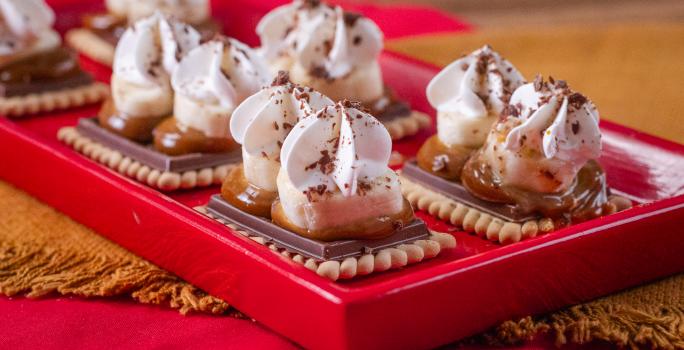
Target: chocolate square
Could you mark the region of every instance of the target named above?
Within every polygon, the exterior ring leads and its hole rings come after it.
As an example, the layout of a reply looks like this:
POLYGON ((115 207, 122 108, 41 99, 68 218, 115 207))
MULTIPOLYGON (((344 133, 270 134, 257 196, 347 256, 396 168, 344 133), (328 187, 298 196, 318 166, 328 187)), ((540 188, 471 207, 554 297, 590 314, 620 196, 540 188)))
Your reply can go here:
POLYGON ((175 156, 167 155, 158 151, 151 145, 145 145, 132 141, 99 126, 97 118, 83 118, 78 121, 77 129, 79 133, 110 148, 118 151, 122 154, 152 168, 165 172, 181 172, 190 170, 194 170, 241 162, 242 157, 240 149, 226 153, 197 153, 175 156))
POLYGON ((274 243, 281 248, 318 260, 341 260, 348 257, 354 257, 376 252, 383 249, 428 238, 430 233, 422 220, 416 219, 410 224, 398 230, 392 235, 386 238, 375 240, 346 240, 326 242, 306 238, 283 228, 266 219, 246 213, 228 203, 219 195, 213 195, 207 207, 208 212, 214 216, 236 225, 252 234, 263 238, 274 243))
POLYGON ((5 98, 50 92, 79 87, 93 83, 93 78, 88 73, 80 72, 79 74, 71 77, 64 77, 38 81, 15 83, 0 83, 0 97, 5 97, 5 98))
POLYGON ((517 209, 516 205, 496 203, 483 200, 474 196, 460 183, 447 180, 426 171, 420 168, 415 160, 405 162, 402 171, 402 175, 408 179, 418 184, 443 195, 448 198, 491 215, 502 220, 517 223, 523 223, 530 220, 539 219, 539 217, 532 215, 520 213, 517 209))

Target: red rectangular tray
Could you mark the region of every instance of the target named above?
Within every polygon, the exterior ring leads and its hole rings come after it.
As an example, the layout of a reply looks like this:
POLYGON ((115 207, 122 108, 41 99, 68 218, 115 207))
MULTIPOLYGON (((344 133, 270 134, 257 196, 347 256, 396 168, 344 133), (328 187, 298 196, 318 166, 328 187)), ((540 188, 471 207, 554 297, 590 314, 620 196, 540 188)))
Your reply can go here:
MULTIPOLYGON (((684 220, 684 147, 612 123, 602 122, 604 150, 601 162, 607 170, 609 185, 643 204, 627 211, 507 246, 501 246, 462 232, 423 213, 417 213, 435 230, 452 232, 459 246, 435 259, 399 270, 345 282, 330 282, 303 267, 272 253, 266 248, 193 211, 192 206, 203 205, 218 188, 163 194, 148 188, 92 162, 57 141, 56 134, 59 127, 76 124, 78 118, 93 115, 98 108, 92 107, 17 121, 0 118, 0 178, 10 182, 135 253, 225 300, 265 325, 304 346, 314 348, 425 348, 441 345, 472 334, 507 319, 550 311, 684 270, 682 227, 684 220)), ((432 113, 423 94, 426 84, 437 73, 437 68, 387 52, 381 59, 386 82, 417 109, 432 113)), ((410 156, 432 131, 395 144, 395 149, 410 156)))

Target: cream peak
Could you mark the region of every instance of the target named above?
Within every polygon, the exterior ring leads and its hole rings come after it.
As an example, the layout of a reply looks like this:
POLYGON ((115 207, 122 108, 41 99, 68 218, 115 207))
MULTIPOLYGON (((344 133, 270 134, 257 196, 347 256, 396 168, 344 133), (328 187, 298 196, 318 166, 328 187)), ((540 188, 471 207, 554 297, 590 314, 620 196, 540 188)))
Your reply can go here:
POLYGON ((376 119, 362 110, 360 106, 346 101, 322 109, 313 117, 305 118, 298 123, 284 142, 281 153, 282 165, 293 185, 302 192, 323 188, 332 191, 336 186, 345 197, 356 195, 359 191, 361 182, 367 183, 377 177, 387 173, 392 144, 389 134, 384 126, 376 119))
POLYGON ((485 46, 466 56, 455 61, 441 71, 430 83, 427 88, 428 99, 432 106, 441 112, 457 113, 463 117, 472 118, 482 118, 493 115, 498 116, 508 102, 513 91, 525 82, 521 73, 509 62, 503 58, 489 46, 485 46))
POLYGON ((551 77, 549 82, 544 82, 539 76, 534 82, 525 85, 516 90, 511 99, 511 105, 507 111, 510 116, 518 118, 523 122, 511 130, 506 139, 506 148, 514 151, 525 147, 541 152, 548 160, 553 158, 581 165, 590 159, 595 159, 600 156, 601 148, 601 135, 599 127, 599 114, 594 104, 582 94, 572 91, 564 81, 555 81, 551 77))

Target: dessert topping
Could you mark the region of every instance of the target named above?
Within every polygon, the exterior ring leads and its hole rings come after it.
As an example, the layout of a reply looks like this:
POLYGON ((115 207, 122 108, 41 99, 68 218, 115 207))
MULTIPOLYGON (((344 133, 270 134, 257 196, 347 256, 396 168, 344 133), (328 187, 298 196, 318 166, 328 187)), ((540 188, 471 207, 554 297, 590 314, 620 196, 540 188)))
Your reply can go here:
POLYGON ((374 22, 363 16, 343 11, 339 6, 334 7, 315 1, 298 1, 279 7, 267 14, 256 27, 262 42, 261 51, 268 60, 283 56, 291 56, 314 76, 327 79, 334 79, 346 76, 356 67, 375 62, 383 47, 383 34, 374 22))
POLYGON ((179 64, 181 58, 200 43, 200 34, 190 26, 166 17, 157 12, 150 17, 138 21, 124 33, 116 49, 113 69, 115 74, 129 82, 145 86, 158 85, 168 81, 171 75, 179 64))
POLYGON ((227 108, 234 108, 242 101, 263 87, 269 84, 271 76, 265 63, 249 47, 238 40, 219 36, 191 51, 181 63, 173 75, 172 82, 174 89, 177 93, 196 101, 220 105, 227 108))
POLYGON ((334 105, 333 101, 321 94, 309 88, 301 87, 290 82, 287 73, 281 71, 270 86, 265 88, 248 98, 236 108, 231 119, 230 130, 235 141, 243 145, 244 151, 253 156, 261 155, 263 157, 276 160, 279 158, 281 148, 286 137, 297 122, 313 114, 322 108, 334 105))
POLYGON ((511 130, 506 139, 506 148, 515 151, 526 148, 540 152, 548 159, 554 158, 574 163, 581 166, 588 160, 599 158, 601 150, 601 136, 599 128, 599 112, 591 101, 581 94, 571 90, 564 81, 550 79, 545 83, 541 77, 537 77, 534 83, 525 85, 516 90, 510 102, 519 110, 519 115, 511 113, 510 117, 518 118, 523 122, 511 130))
POLYGON ((327 106, 317 112, 314 118, 305 118, 298 123, 285 141, 281 153, 282 165, 293 185, 303 193, 319 192, 322 188, 329 191, 336 188, 346 197, 363 194, 369 190, 366 186, 377 177, 387 173, 392 143, 387 131, 379 121, 362 110, 360 105, 347 101, 342 101, 333 106, 327 106))
POLYGON ((453 62, 438 74, 430 83, 427 89, 427 95, 430 102, 438 111, 457 113, 463 116, 473 118, 482 118, 492 115, 499 115, 507 104, 513 91, 525 82, 520 72, 490 47, 486 45, 470 54, 453 62))

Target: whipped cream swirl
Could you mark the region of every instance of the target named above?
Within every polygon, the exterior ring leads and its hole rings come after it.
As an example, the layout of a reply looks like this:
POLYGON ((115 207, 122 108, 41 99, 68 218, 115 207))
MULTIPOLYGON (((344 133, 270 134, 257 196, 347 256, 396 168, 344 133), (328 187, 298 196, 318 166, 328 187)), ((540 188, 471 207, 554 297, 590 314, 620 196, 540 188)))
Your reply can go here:
POLYGON ((108 11, 118 16, 127 18, 131 23, 151 15, 158 11, 182 21, 193 24, 198 24, 207 20, 210 16, 210 4, 209 0, 106 0, 106 6, 108 11))
POLYGON ((385 127, 375 118, 360 110, 360 106, 341 102, 333 106, 324 107, 313 118, 305 118, 296 126, 285 141, 281 153, 282 164, 292 184, 302 192, 323 186, 332 191, 336 188, 346 197, 356 195, 360 181, 369 181, 388 172, 388 163, 392 146, 391 138, 385 127))
POLYGON ((124 33, 116 48, 111 82, 113 99, 117 110, 131 117, 160 117, 169 115, 173 108, 173 93, 170 82, 170 76, 179 64, 179 60, 190 50, 199 44, 200 36, 194 29, 182 23, 171 20, 158 13, 152 16, 137 22, 124 33))
POLYGON ((183 23, 167 18, 158 12, 153 15, 137 22, 130 28, 125 31, 116 48, 113 71, 116 76, 128 82, 143 86, 152 86, 164 84, 168 84, 171 75, 179 64, 180 59, 200 43, 200 34, 191 27, 183 23))
POLYGON ((58 34, 52 29, 55 19, 55 15, 51 8, 42 0, 0 0, 0 15, 2 18, 0 21, 0 56, 11 56, 21 52, 25 52, 29 54, 50 50, 60 45, 61 40, 58 34))
POLYGON ((377 119, 360 110, 360 106, 345 101, 322 109, 313 116, 302 119, 294 128, 284 142, 281 152, 282 167, 278 175, 277 182, 280 201, 284 214, 296 226, 310 230, 340 227, 371 218, 381 218, 401 212, 405 206, 397 174, 388 167, 392 144, 388 132, 377 119))
POLYGON ((539 193, 555 193, 569 189, 581 168, 590 160, 598 158, 601 152, 601 136, 599 126, 599 114, 594 104, 582 95, 569 89, 564 81, 542 82, 539 77, 534 83, 523 85, 514 92, 510 104, 503 113, 504 118, 492 130, 483 151, 487 163, 491 166, 492 172, 501 180, 502 184, 539 193))
POLYGON ((383 33, 371 19, 343 11, 339 6, 333 7, 318 1, 298 1, 279 7, 267 14, 256 27, 262 43, 261 52, 270 62, 283 56, 292 58, 296 64, 313 73, 327 79, 341 78, 351 73, 356 68, 375 63, 383 47, 383 33))
POLYGON ((505 147, 509 150, 516 151, 526 147, 541 152, 547 159, 556 159, 571 163, 579 167, 583 166, 588 160, 599 158, 601 151, 601 135, 599 127, 599 114, 597 109, 591 101, 581 94, 571 90, 564 81, 554 81, 551 77, 549 82, 543 82, 539 76, 534 83, 527 84, 516 90, 511 99, 510 115, 518 118, 523 122, 511 130, 506 139, 505 147))
POLYGON ((203 132, 210 137, 229 137, 229 127, 230 117, 234 109, 245 99, 258 91, 272 80, 272 76, 268 68, 259 55, 254 52, 250 47, 235 39, 229 38, 217 38, 196 48, 185 57, 173 75, 172 84, 176 93, 175 116, 182 124, 193 127, 203 132))
POLYGON ((430 103, 438 112, 438 135, 441 141, 449 145, 458 144, 473 147, 479 146, 484 142, 488 130, 507 104, 513 91, 525 82, 520 72, 511 64, 488 46, 484 46, 470 54, 453 62, 441 71, 429 84, 427 88, 427 96, 430 103))
POLYGON ((230 129, 234 140, 242 145, 244 173, 247 180, 258 187, 271 191, 277 191, 276 179, 280 166, 280 156, 281 148, 287 136, 296 124, 302 119, 310 116, 326 106, 331 106, 335 103, 327 97, 309 88, 301 87, 289 82, 287 75, 282 72, 270 87, 265 88, 248 98, 235 109, 230 122, 230 129))

